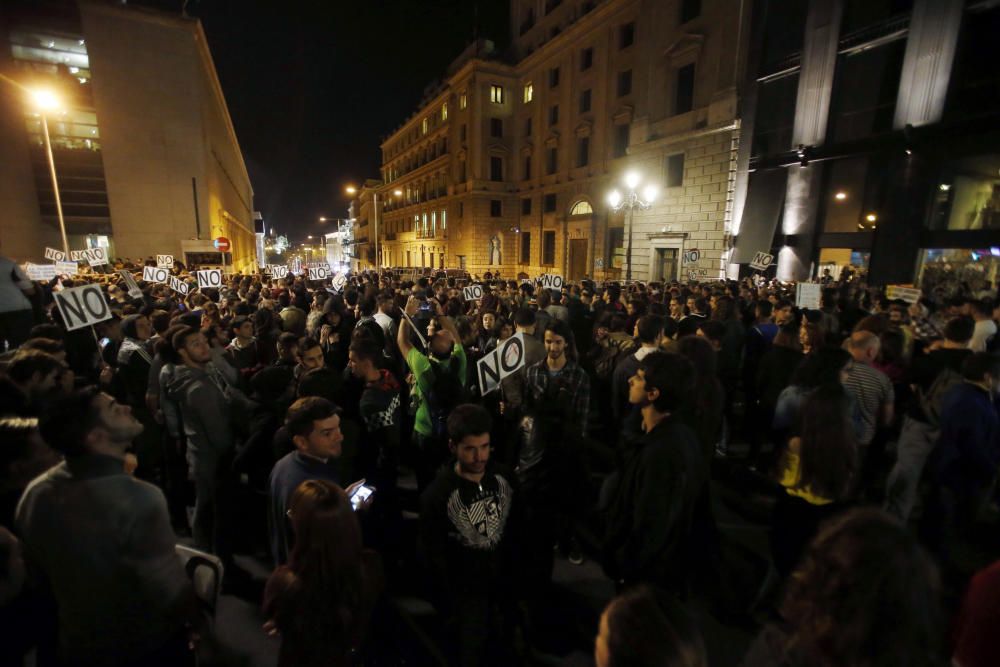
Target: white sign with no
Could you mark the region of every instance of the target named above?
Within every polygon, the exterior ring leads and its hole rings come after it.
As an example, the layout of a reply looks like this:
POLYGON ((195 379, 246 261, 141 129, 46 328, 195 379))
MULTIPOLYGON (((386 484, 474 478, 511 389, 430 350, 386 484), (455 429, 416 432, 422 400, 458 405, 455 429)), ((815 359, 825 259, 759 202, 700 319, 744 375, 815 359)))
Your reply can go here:
POLYGON ((525 355, 524 334, 521 332, 503 341, 500 345, 477 362, 477 372, 482 396, 496 389, 499 385, 501 380, 523 368, 525 363, 525 355))
POLYGON ((482 299, 483 295, 483 287, 480 285, 471 285, 463 288, 463 297, 465 301, 477 301, 482 299))
POLYGON ((156 259, 157 267, 166 268, 172 268, 174 263, 174 259, 173 255, 165 254, 157 254, 156 259))
POLYGON ((764 252, 757 252, 749 266, 753 269, 763 271, 767 270, 773 263, 774 258, 771 254, 764 252))
POLYGON ((541 287, 549 289, 562 289, 564 282, 562 275, 552 274, 543 274, 540 278, 540 283, 541 287))
POLYGON ((161 283, 167 283, 170 276, 170 271, 166 268, 161 267, 143 266, 143 280, 148 282, 161 283))
POLYGON ((45 260, 46 259, 58 262, 65 260, 65 254, 63 251, 55 249, 50 247, 46 247, 44 253, 45 260))
POLYGON ((108 257, 106 249, 98 247, 99 248, 91 248, 83 251, 85 259, 86 259, 91 267, 99 266, 108 264, 108 257))
POLYGON ((60 312, 67 330, 71 331, 110 319, 112 315, 112 311, 99 286, 92 284, 67 289, 53 293, 53 297, 60 312))
POLYGON ((325 280, 328 276, 328 271, 326 267, 320 266, 308 268, 308 279, 312 281, 320 281, 325 280))
POLYGON ((189 284, 185 281, 175 276, 171 275, 169 278, 169 287, 180 294, 186 296, 189 291, 189 284))
POLYGON ((211 288, 218 288, 222 286, 222 271, 219 269, 210 269, 208 270, 200 270, 196 272, 198 282, 198 286, 200 289, 211 288))

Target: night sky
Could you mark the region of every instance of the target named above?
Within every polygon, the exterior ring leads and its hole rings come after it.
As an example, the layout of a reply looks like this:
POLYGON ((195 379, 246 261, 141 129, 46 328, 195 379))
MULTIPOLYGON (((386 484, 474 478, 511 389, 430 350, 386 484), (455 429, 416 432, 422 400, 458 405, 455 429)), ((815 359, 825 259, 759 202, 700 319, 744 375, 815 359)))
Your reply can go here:
MULTIPOLYGON (((380 142, 416 109, 428 84, 442 78, 447 67, 472 40, 478 23, 480 36, 494 40, 501 49, 508 43, 508 1, 480 0, 478 9, 472 0, 388 0, 354 3, 325 0, 190 0, 187 14, 201 18, 254 189, 256 207, 263 215, 269 230, 273 226, 294 241, 322 230, 318 217, 346 217, 348 197, 342 193, 345 184, 379 177, 380 142)), ((180 0, 138 0, 131 3, 179 12, 180 0)))

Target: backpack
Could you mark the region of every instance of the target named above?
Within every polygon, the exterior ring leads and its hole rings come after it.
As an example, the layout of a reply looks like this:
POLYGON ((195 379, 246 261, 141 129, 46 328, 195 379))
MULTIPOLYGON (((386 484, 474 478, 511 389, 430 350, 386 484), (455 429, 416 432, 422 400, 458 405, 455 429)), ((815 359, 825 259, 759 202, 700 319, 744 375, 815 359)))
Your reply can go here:
POLYGON ((605 381, 611 381, 613 377, 614 371, 619 361, 636 349, 636 347, 633 339, 629 338, 616 339, 612 338, 609 345, 602 349, 594 364, 595 373, 598 378, 605 381))
POLYGON ((458 378, 458 363, 452 363, 447 366, 429 357, 432 377, 431 389, 425 397, 432 426, 432 436, 436 438, 443 438, 447 436, 447 419, 452 410, 466 400, 466 390, 462 378, 458 378))
POLYGON ((944 397, 950 389, 964 381, 963 376, 947 365, 935 378, 926 391, 918 390, 917 394, 920 407, 929 424, 936 428, 940 423, 941 406, 944 397))

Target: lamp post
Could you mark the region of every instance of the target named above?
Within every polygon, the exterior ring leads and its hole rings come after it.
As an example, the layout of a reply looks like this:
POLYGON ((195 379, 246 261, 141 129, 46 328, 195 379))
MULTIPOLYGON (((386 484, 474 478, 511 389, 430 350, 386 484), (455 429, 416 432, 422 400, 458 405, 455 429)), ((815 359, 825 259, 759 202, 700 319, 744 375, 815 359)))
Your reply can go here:
POLYGON ((608 196, 608 202, 614 212, 619 212, 625 209, 627 216, 628 236, 627 240, 626 259, 627 265, 626 280, 632 280, 632 246, 634 209, 647 210, 653 205, 659 190, 655 184, 647 184, 640 195, 638 189, 641 183, 641 178, 637 172, 630 172, 625 175, 624 181, 627 191, 623 194, 616 189, 610 192, 608 196))
POLYGON ((60 108, 60 101, 55 94, 47 90, 36 90, 31 93, 34 105, 39 110, 42 121, 43 133, 50 173, 54 191, 54 196, 63 245, 63 249, 68 259, 70 254, 56 171, 47 120, 47 113, 60 108))

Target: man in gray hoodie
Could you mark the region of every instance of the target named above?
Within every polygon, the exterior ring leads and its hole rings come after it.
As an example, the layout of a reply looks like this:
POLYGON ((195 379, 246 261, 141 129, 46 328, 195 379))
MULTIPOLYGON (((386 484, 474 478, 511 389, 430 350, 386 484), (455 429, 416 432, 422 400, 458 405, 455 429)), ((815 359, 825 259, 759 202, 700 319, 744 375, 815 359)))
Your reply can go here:
POLYGON ((181 360, 167 389, 168 395, 179 407, 187 446, 187 459, 195 486, 196 496, 192 532, 197 546, 222 556, 216 519, 218 483, 221 463, 234 452, 236 440, 232 425, 237 422, 233 412, 247 400, 230 382, 214 360, 207 339, 199 330, 191 328, 176 333, 171 341, 181 360))

